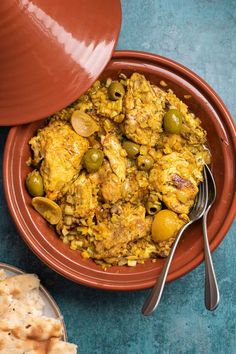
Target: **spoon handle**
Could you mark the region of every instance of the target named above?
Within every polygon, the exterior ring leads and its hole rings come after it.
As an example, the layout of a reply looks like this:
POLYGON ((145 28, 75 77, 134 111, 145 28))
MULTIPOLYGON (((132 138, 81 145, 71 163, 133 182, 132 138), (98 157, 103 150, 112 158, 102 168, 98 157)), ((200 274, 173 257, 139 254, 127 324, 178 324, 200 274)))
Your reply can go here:
POLYGON ((211 253, 209 245, 207 230, 207 211, 203 216, 202 223, 203 221, 203 230, 204 242, 205 264, 205 305, 208 310, 212 311, 216 309, 219 303, 220 299, 219 291, 216 277, 212 260, 211 253))
POLYGON ((184 225, 184 226, 179 232, 172 247, 169 255, 166 260, 165 264, 159 277, 155 285, 151 291, 144 304, 142 310, 142 314, 146 316, 151 314, 154 312, 158 305, 160 301, 163 291, 165 283, 169 270, 174 254, 180 239, 183 233, 186 228, 191 223, 189 223, 184 225))

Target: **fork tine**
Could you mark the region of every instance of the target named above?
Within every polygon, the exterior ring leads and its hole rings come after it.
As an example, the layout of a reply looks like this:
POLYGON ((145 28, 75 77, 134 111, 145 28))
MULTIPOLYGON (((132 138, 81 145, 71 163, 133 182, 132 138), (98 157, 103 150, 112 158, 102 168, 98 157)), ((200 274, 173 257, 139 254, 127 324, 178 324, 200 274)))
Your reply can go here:
POLYGON ((204 182, 201 182, 200 187, 200 192, 199 199, 198 210, 196 210, 197 214, 201 213, 203 209, 204 206, 205 194, 204 182))
POLYGON ((204 196, 204 182, 202 182, 200 183, 198 188, 199 188, 198 196, 196 205, 196 209, 197 209, 201 208, 204 196))
POLYGON ((204 211, 204 213, 207 207, 208 199, 208 178, 206 168, 206 166, 204 166, 203 174, 204 178, 203 184, 204 186, 204 199, 203 201, 205 205, 203 206, 205 206, 204 211))
POLYGON ((191 208, 195 209, 198 208, 200 203, 202 191, 202 189, 201 182, 198 187, 198 193, 194 201, 193 207, 191 208))
POLYGON ((199 184, 198 189, 199 189, 193 205, 190 218, 200 218, 203 214, 205 211, 207 205, 208 193, 208 188, 207 177, 205 168, 204 166, 203 175, 203 181, 199 184))
POLYGON ((208 183, 206 171, 205 167, 204 166, 203 173, 203 181, 200 183, 199 188, 200 189, 199 194, 199 206, 198 204, 199 210, 198 209, 199 214, 199 217, 203 215, 205 211, 207 205, 208 195, 208 183))

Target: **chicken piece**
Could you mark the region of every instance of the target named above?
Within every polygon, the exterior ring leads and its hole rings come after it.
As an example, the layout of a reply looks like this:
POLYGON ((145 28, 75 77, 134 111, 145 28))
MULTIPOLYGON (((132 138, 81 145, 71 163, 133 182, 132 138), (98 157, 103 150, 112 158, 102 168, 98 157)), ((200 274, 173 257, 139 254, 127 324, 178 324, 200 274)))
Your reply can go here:
POLYGON ((101 189, 102 195, 105 201, 108 202, 114 203, 118 201, 121 197, 121 183, 118 177, 113 173, 110 173, 103 182, 101 186, 101 189))
POLYGON ((77 179, 69 188, 67 192, 61 201, 60 205, 62 210, 63 216, 64 219, 71 216, 76 219, 77 218, 85 218, 92 217, 98 204, 97 199, 97 186, 93 184, 89 178, 83 172, 77 179))
POLYGON ((201 175, 202 167, 198 165, 194 156, 191 152, 187 151, 180 152, 182 153, 173 152, 159 159, 150 173, 150 185, 157 191, 161 198, 168 208, 178 213, 188 214, 194 202, 194 200, 198 192, 198 184, 202 178, 202 173, 201 175))
POLYGON ((39 130, 36 136, 29 141, 30 146, 34 153, 34 158, 32 162, 39 164, 41 160, 40 172, 43 179, 45 193, 48 198, 55 200, 61 197, 66 192, 68 185, 78 177, 81 167, 81 161, 84 154, 87 150, 89 145, 87 139, 84 138, 75 133, 70 124, 65 121, 51 121, 49 125, 39 130))
POLYGON ((104 162, 103 166, 100 168, 99 173, 91 175, 91 178, 96 182, 94 183, 100 184, 101 188, 102 195, 106 203, 107 202, 115 203, 120 200, 121 200, 135 204, 141 201, 149 192, 148 186, 149 184, 148 178, 148 174, 144 171, 138 171, 135 166, 128 172, 124 181, 122 182, 112 171, 109 162, 104 162))
POLYGON ((147 173, 144 171, 138 171, 134 168, 130 173, 128 173, 126 178, 122 185, 122 199, 128 202, 128 201, 132 203, 137 203, 141 201, 149 192, 148 186, 149 182, 148 183, 147 173))
POLYGON ((95 173, 92 177, 92 179, 97 182, 94 183, 100 184, 101 188, 102 196, 105 202, 114 204, 119 201, 128 202, 135 204, 141 201, 149 192, 148 186, 149 182, 148 183, 147 173, 143 171, 139 171, 134 167, 129 172, 122 183, 118 178, 112 171, 109 162, 105 162, 99 171, 99 178, 95 173))
POLYGON ((132 202, 134 200, 135 202, 138 198, 139 194, 139 186, 135 176, 136 175, 134 171, 133 173, 129 174, 125 180, 122 185, 122 196, 123 200, 132 202))
POLYGON ((120 215, 114 213, 110 222, 105 223, 101 223, 94 227, 93 231, 95 235, 95 252, 94 257, 97 259, 101 259, 109 257, 117 257, 126 255, 128 252, 128 246, 129 242, 137 240, 146 236, 149 230, 149 226, 145 218, 145 209, 143 206, 133 207, 128 203, 127 203, 122 206, 122 211, 120 215))
POLYGON ((109 160, 112 169, 115 174, 116 174, 120 181, 124 181, 126 176, 126 172, 127 160, 124 156, 124 151, 118 139, 115 135, 109 134, 107 134, 102 140, 103 150, 105 155, 106 155, 109 160))
POLYGON ((101 195, 103 198, 105 202, 115 203, 116 202, 122 197, 121 192, 122 184, 119 178, 113 173, 109 162, 105 160, 98 172, 89 175, 90 180, 96 185, 100 187, 101 195))
POLYGON ((157 143, 159 136, 162 131, 162 120, 164 115, 165 99, 165 92, 160 89, 154 90, 150 83, 144 76, 137 73, 134 73, 127 81, 127 92, 124 99, 124 102, 126 117, 123 124, 125 135, 134 142, 141 144, 153 146, 157 143))
POLYGON ((105 202, 116 203, 122 196, 122 183, 118 177, 113 173, 109 162, 105 160, 103 164, 99 170, 95 173, 89 175, 89 178, 94 185, 99 186, 102 198, 103 198, 105 202))

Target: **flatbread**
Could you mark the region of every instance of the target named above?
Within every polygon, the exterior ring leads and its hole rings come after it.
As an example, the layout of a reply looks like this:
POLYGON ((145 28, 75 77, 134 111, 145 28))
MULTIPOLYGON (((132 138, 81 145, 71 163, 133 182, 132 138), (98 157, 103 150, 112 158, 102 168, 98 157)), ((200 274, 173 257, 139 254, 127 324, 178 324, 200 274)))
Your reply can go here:
POLYGON ((39 317, 28 316, 24 321, 18 321, 18 323, 11 323, 10 321, 0 320, 0 331, 9 332, 15 337, 19 339, 32 339, 38 341, 44 341, 49 339, 53 337, 57 338, 61 338, 63 334, 63 329, 62 324, 60 320, 43 316, 39 317))
POLYGON ((6 279, 6 274, 3 269, 0 269, 0 281, 6 279))
POLYGON ((61 341, 54 341, 51 345, 51 347, 49 353, 52 354, 76 354, 77 352, 76 346, 74 344, 68 343, 61 341))
POLYGON ((43 316, 44 303, 39 291, 39 279, 34 274, 24 274, 7 278, 2 270, 0 270, 0 276, 2 280, 0 280, 0 354, 77 354, 77 346, 73 344, 67 343, 60 340, 63 334, 62 320, 43 316))
POLYGON ((77 349, 76 345, 62 341, 56 338, 52 338, 46 341, 24 340, 18 339, 6 332, 0 332, 0 354, 77 354, 77 349))
POLYGON ((28 292, 29 292, 34 289, 39 289, 39 284, 40 284, 39 280, 37 276, 32 274, 23 274, 11 277, 5 279, 0 282, 0 296, 6 294, 11 295, 16 298, 19 298, 28 292))
POLYGON ((3 301, 3 306, 0 310, 0 321, 3 320, 9 323, 14 324, 20 323, 22 320, 26 319, 29 315, 36 316, 42 316, 44 307, 44 303, 39 293, 38 289, 35 289, 21 296, 19 300, 10 295, 5 295, 0 296, 0 302, 3 301))
POLYGON ((9 308, 11 303, 11 297, 8 295, 2 295, 0 298, 0 316, 1 316, 8 311, 9 308))

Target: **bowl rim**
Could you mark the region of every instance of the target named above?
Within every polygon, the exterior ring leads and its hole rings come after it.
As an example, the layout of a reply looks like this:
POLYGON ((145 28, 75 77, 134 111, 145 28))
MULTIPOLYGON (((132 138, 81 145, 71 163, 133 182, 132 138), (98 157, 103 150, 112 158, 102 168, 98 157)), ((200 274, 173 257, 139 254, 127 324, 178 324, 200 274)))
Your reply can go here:
MULTIPOLYGON (((121 284, 113 283, 110 285, 104 284, 86 276, 80 278, 71 271, 62 266, 59 261, 57 265, 52 260, 48 258, 48 254, 43 250, 39 250, 32 240, 28 238, 22 225, 18 221, 17 210, 12 209, 12 200, 10 195, 9 182, 7 174, 7 166, 9 166, 10 152, 10 144, 14 139, 14 135, 18 127, 13 127, 9 132, 5 146, 3 164, 4 192, 11 215, 23 239, 34 253, 50 267, 60 274, 69 279, 84 285, 95 288, 107 290, 117 290, 122 291, 139 290, 149 288, 153 286, 156 281, 150 280, 126 284, 121 284)), ((236 155, 236 135, 234 122, 231 116, 220 97, 217 94, 205 81, 196 74, 184 66, 170 59, 155 54, 137 51, 123 50, 114 52, 112 59, 118 60, 127 59, 132 59, 160 64, 170 67, 175 71, 182 76, 186 77, 194 83, 194 87, 199 87, 206 97, 210 98, 219 111, 224 117, 224 122, 231 134, 232 146, 234 153, 234 159, 236 155)), ((232 195, 230 212, 226 216, 221 227, 210 244, 211 251, 215 250, 225 236, 233 221, 235 216, 236 204, 236 190, 234 190, 232 195)), ((183 266, 168 274, 167 281, 172 281, 183 276, 198 266, 203 261, 204 256, 202 251, 199 255, 183 266)), ((234 160, 234 166, 236 164, 234 160)))

